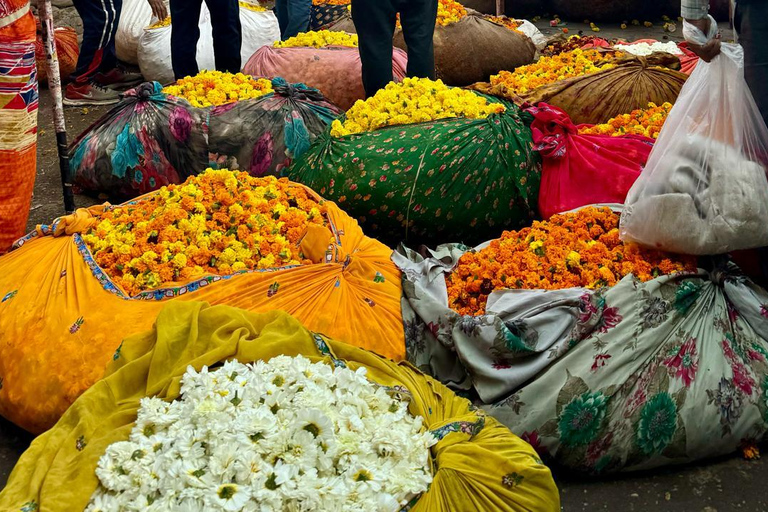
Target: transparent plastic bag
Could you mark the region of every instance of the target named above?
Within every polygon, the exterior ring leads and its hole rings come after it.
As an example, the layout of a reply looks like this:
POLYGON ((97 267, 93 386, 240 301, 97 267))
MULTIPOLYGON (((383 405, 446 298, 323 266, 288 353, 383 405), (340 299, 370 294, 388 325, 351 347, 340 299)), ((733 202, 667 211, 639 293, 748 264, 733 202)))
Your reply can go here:
MULTIPOLYGON (((620 229, 621 239, 672 252, 699 255, 715 255, 737 250, 768 246, 768 131, 744 78, 744 55, 741 45, 723 43, 721 54, 710 63, 700 62, 686 83, 660 134, 644 170, 628 195, 620 229)), ((705 42, 714 36, 713 31, 706 37, 699 31, 697 40, 705 42)))

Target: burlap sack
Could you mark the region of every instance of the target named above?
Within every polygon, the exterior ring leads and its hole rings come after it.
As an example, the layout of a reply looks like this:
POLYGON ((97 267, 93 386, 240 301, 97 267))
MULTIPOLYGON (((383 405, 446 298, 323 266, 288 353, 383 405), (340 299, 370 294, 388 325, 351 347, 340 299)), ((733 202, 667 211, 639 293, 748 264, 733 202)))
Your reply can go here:
MULTIPOLYGON (((512 70, 520 66, 532 63, 535 55, 535 46, 527 36, 495 24, 476 15, 469 15, 458 22, 447 26, 437 26, 434 35, 436 68, 438 76, 449 86, 465 86, 482 81, 487 81, 490 76, 502 70, 512 70)), ((399 29, 394 37, 394 46, 407 49, 402 33, 399 29)))

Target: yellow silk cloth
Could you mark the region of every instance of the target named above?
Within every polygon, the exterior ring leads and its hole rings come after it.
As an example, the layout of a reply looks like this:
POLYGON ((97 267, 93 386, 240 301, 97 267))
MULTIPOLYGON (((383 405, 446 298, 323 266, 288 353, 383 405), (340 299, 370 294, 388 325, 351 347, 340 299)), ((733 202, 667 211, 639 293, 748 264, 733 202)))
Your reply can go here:
POLYGON ((135 419, 141 398, 152 395, 171 401, 179 396, 181 378, 189 364, 196 369, 234 359, 246 363, 282 355, 303 355, 314 362, 340 360, 353 370, 366 366, 370 379, 382 385, 404 387, 411 396, 410 412, 425 418, 426 427, 443 438, 431 450, 435 472, 433 484, 412 510, 416 512, 530 511, 546 512, 559 510, 559 494, 548 468, 543 465, 532 448, 501 425, 433 379, 423 375, 406 363, 396 363, 350 345, 325 339, 308 331, 297 320, 282 312, 257 314, 226 306, 211 306, 197 302, 176 302, 170 304, 160 313, 154 330, 127 339, 105 377, 84 393, 63 416, 54 428, 37 438, 23 455, 11 475, 7 487, 0 495, 0 510, 19 510, 25 506, 38 506, 40 512, 70 512, 82 510, 99 483, 94 473, 99 458, 111 443, 127 439, 135 419))
POLYGON ((278 270, 251 272, 201 283, 190 289, 189 284, 171 283, 167 297, 134 300, 120 294, 92 260, 78 234, 86 231, 97 222, 95 216, 108 205, 80 210, 47 226, 38 228, 38 235, 0 259, 0 414, 25 429, 38 433, 50 428, 78 396, 100 378, 123 338, 151 329, 160 310, 169 302, 195 300, 238 307, 252 311, 283 310, 293 315, 310 329, 397 360, 404 359, 405 352, 401 305, 401 274, 391 259, 391 249, 376 240, 366 237, 357 223, 334 204, 328 202, 328 227, 313 226, 301 242, 302 252, 316 264, 278 270))

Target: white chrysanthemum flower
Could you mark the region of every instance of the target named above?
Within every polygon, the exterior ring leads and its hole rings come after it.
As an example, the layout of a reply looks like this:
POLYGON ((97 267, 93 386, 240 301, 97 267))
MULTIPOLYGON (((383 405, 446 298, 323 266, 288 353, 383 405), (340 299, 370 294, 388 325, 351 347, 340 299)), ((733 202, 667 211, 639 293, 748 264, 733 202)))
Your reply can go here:
POLYGON ((435 443, 434 437, 423 429, 423 419, 408 415, 408 404, 392 398, 387 390, 369 381, 364 367, 353 371, 298 357, 279 356, 267 362, 259 361, 247 366, 231 360, 215 370, 188 368, 182 379, 181 399, 168 404, 156 398, 143 399, 129 441, 112 444, 100 460, 96 471, 101 483, 88 506, 88 511, 137 510, 153 511, 172 510, 195 512, 212 509, 251 512, 302 512, 310 510, 356 511, 363 510, 389 512, 427 489, 432 479, 429 467, 429 447, 435 443))

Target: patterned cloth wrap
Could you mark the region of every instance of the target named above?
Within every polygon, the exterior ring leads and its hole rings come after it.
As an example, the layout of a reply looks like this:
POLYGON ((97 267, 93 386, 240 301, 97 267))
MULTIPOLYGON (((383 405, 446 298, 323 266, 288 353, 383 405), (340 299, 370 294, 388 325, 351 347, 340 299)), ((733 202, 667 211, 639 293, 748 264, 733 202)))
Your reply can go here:
POLYGON ((405 248, 392 257, 403 272, 403 311, 408 361, 454 389, 466 391, 487 411, 536 448, 542 458, 581 472, 602 473, 645 469, 731 453, 744 443, 761 440, 768 430, 768 293, 743 276, 733 263, 720 262, 694 275, 664 276, 643 284, 630 274, 612 288, 598 291, 579 288, 560 290, 505 290, 491 293, 485 316, 461 316, 448 308, 445 278, 468 247, 445 244, 425 258, 405 248))
POLYGON ((189 365, 199 370, 204 366, 213 367, 233 358, 246 363, 259 360, 268 361, 277 355, 302 356, 314 361, 352 369, 367 368, 367 378, 385 387, 395 396, 409 403, 409 413, 424 417, 424 425, 438 441, 429 454, 434 478, 429 489, 403 511, 417 512, 448 512, 471 511, 498 512, 555 512, 560 510, 559 494, 550 472, 530 446, 470 403, 406 364, 399 364, 364 350, 314 334, 284 312, 278 311, 256 314, 229 307, 192 302, 170 305, 161 312, 153 329, 125 340, 107 371, 107 375, 77 401, 54 428, 40 437, 20 459, 0 497, 0 510, 65 512, 83 510, 98 483, 95 471, 98 460, 110 444, 128 439, 142 397, 153 396, 172 401, 179 396, 181 378, 189 365))
POLYGON ((349 5, 337 5, 327 4, 315 5, 313 4, 311 8, 310 23, 310 30, 314 31, 325 30, 345 16, 348 12, 349 5))
POLYGON ((71 169, 75 183, 80 189, 107 194, 116 199, 130 199, 172 183, 179 183, 209 167, 246 170, 253 176, 276 174, 309 148, 311 141, 327 127, 341 112, 326 101, 320 93, 301 84, 289 84, 280 78, 273 80, 274 93, 260 98, 205 108, 194 108, 186 100, 164 94, 158 82, 147 82, 125 94, 125 99, 80 135, 69 148, 71 169))
POLYGON ((386 242, 396 243, 404 239, 417 239, 421 244, 454 236, 467 243, 475 243, 489 238, 503 229, 513 229, 530 222, 535 215, 540 179, 540 159, 532 149, 532 136, 528 124, 533 119, 513 104, 493 98, 509 107, 505 113, 476 120, 457 118, 419 124, 387 127, 371 132, 336 138, 325 132, 287 172, 291 179, 308 185, 330 200, 334 200, 370 232, 386 242))
MULTIPOLYGON (((100 378, 123 337, 150 329, 160 310, 170 302, 195 300, 238 307, 253 311, 283 310, 293 315, 311 329, 400 361, 406 356, 400 303, 402 294, 400 273, 390 258, 392 249, 365 235, 357 223, 330 201, 327 205, 327 225, 310 227, 299 243, 302 252, 313 264, 241 271, 228 275, 207 275, 190 281, 170 283, 129 297, 96 263, 81 235, 98 223, 99 215, 109 204, 83 209, 42 226, 18 241, 10 253, 0 258, 0 415, 36 434, 50 428, 78 396, 100 378)), ((322 199, 308 189, 309 196, 318 201, 322 199)))
POLYGON ((0 5, 0 254, 7 250, 14 240, 23 234, 28 216, 36 174, 38 90, 35 60, 35 21, 29 9, 28 0, 1 0, 0 5))

